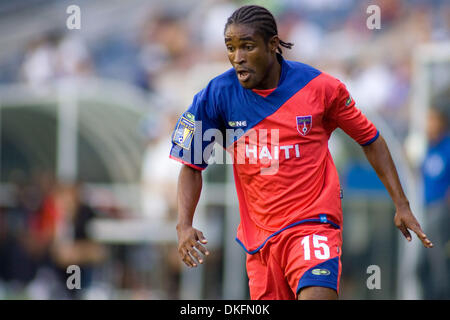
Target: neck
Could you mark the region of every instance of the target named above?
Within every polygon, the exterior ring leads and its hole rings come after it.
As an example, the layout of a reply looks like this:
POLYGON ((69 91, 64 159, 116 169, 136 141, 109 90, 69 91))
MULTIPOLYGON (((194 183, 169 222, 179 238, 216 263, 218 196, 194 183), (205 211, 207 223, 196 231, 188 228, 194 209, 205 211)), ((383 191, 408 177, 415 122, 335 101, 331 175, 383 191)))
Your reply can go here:
POLYGON ((263 81, 254 89, 261 90, 272 89, 277 87, 280 79, 281 73, 281 63, 280 63, 275 55, 272 63, 269 67, 263 81))

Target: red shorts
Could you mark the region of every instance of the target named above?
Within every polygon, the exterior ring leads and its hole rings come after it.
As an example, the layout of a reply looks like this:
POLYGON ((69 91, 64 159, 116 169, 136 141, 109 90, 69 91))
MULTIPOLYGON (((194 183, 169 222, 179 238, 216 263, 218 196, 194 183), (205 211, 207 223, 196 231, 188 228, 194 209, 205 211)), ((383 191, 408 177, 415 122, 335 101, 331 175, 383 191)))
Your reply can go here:
POLYGON ((290 300, 295 299, 302 288, 310 286, 317 286, 331 288, 339 292, 339 283, 341 271, 341 263, 340 259, 342 248, 342 241, 341 230, 327 223, 306 223, 287 229, 268 240, 266 244, 257 252, 253 254, 247 254, 247 272, 249 279, 250 296, 252 300, 268 299, 273 300, 290 300))

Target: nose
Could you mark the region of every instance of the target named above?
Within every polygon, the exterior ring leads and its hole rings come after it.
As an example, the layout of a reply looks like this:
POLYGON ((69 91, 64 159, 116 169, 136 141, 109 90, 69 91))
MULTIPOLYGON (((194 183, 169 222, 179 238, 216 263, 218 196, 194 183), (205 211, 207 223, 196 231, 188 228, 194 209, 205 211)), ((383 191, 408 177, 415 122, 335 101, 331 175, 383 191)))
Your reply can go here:
POLYGON ((233 59, 233 62, 236 64, 241 64, 245 62, 246 61, 246 57, 244 51, 244 50, 237 49, 235 52, 233 59))

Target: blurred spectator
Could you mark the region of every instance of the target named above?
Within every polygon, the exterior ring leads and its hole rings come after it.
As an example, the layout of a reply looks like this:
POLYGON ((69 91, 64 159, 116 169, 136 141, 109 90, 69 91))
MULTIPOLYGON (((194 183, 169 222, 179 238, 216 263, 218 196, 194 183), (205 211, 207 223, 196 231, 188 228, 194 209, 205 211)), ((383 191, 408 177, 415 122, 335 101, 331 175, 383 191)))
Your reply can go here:
MULTIPOLYGON (((93 267, 103 261, 106 257, 106 252, 104 247, 100 244, 90 239, 88 232, 88 227, 91 220, 95 217, 95 213, 93 209, 82 201, 81 194, 81 185, 63 185, 58 191, 57 205, 60 213, 60 218, 58 222, 50 253, 53 260, 57 268, 61 270, 62 279, 65 285, 67 277, 66 268, 70 265, 78 265, 81 269, 81 288, 88 289, 91 284, 92 278, 93 267)), ((79 293, 76 289, 70 293, 79 293)))
POLYGON ((88 231, 89 222, 95 217, 95 213, 91 207, 82 202, 80 185, 52 185, 43 201, 41 208, 37 212, 34 224, 37 232, 34 241, 42 247, 46 253, 35 278, 28 288, 28 293, 35 299, 45 299, 80 298, 80 294, 87 291, 68 290, 66 286, 67 275, 66 270, 69 265, 78 265, 81 270, 81 289, 88 289, 91 283, 93 267, 104 260, 106 256, 105 248, 89 238, 88 231))
POLYGON ((311 23, 306 20, 300 20, 295 25, 290 32, 289 39, 293 41, 294 45, 293 50, 290 54, 294 55, 299 58, 306 62, 310 61, 312 62, 314 58, 320 55, 324 45, 323 38, 323 32, 320 27, 313 23, 311 23), (301 45, 305 43, 309 45, 301 45))
POLYGON ((25 53, 25 60, 23 61, 22 70, 24 80, 31 85, 36 86, 48 82, 53 79, 56 73, 57 65, 57 55, 51 42, 48 37, 42 36, 40 39, 30 42, 25 53))
POLYGON ((449 276, 449 251, 450 239, 449 235, 450 225, 450 139, 448 125, 448 119, 444 111, 432 107, 429 111, 427 126, 427 135, 429 146, 422 168, 423 174, 425 193, 426 217, 426 231, 433 240, 434 248, 426 251, 426 255, 427 261, 423 275, 425 283, 425 298, 430 299, 447 299, 450 297, 449 276))
MULTIPOLYGON (((226 59, 224 52, 224 48, 225 48, 223 39, 224 27, 226 20, 233 12, 238 7, 232 1, 226 0, 219 0, 217 1, 206 1, 201 3, 192 13, 188 22, 192 26, 193 32, 192 38, 197 39, 196 43, 191 45, 191 49, 196 49, 197 57, 200 55, 209 62, 226 59), (198 22, 202 20, 202 24, 198 22)), ((201 61, 198 60, 193 62, 199 63, 201 61)))
POLYGON ((37 175, 35 183, 39 189, 41 194, 40 205, 34 213, 30 222, 30 232, 33 239, 32 244, 34 247, 36 252, 40 252, 42 255, 44 251, 46 251, 55 235, 56 225, 59 218, 59 213, 56 202, 56 191, 57 193, 55 178, 51 173, 43 171, 37 175))
POLYGON ((29 222, 35 209, 36 201, 35 187, 28 184, 24 177, 22 172, 13 173, 16 177, 20 176, 19 179, 14 178, 13 183, 13 206, 2 209, 0 213, 0 279, 8 283, 8 289, 12 292, 16 292, 22 290, 35 275, 37 267, 40 261, 39 257, 39 253, 34 250, 33 241, 29 241, 32 235, 29 231, 29 222))
POLYGON ((138 55, 138 60, 140 65, 143 70, 144 76, 141 86, 153 92, 155 79, 162 70, 170 64, 170 55, 169 50, 160 40, 159 32, 164 28, 164 22, 166 19, 158 13, 151 13, 146 20, 142 28, 139 41, 140 47, 140 51, 138 55))
POLYGON ((68 35, 55 31, 42 36, 37 40, 29 42, 22 66, 22 74, 25 81, 32 86, 39 88, 43 85, 52 83, 50 81, 63 77, 81 77, 93 74, 93 67, 90 55, 82 39, 78 37, 68 35))
POLYGON ((89 51, 85 45, 83 39, 79 37, 71 35, 67 35, 62 38, 57 47, 58 61, 58 72, 59 76, 82 77, 92 75, 94 70, 89 51))
POLYGON ((431 205, 436 202, 441 202, 445 203, 450 201, 450 139, 447 116, 445 112, 431 107, 429 111, 427 127, 427 135, 429 146, 423 167, 425 186, 425 201, 427 205, 431 205))
POLYGON ((190 47, 189 40, 190 38, 189 29, 179 12, 170 10, 161 10, 163 11, 150 14, 146 20, 140 32, 140 51, 138 55, 139 62, 145 73, 147 84, 143 87, 152 91, 158 89, 154 87, 158 82, 158 77, 173 69, 185 68, 190 65, 190 47))

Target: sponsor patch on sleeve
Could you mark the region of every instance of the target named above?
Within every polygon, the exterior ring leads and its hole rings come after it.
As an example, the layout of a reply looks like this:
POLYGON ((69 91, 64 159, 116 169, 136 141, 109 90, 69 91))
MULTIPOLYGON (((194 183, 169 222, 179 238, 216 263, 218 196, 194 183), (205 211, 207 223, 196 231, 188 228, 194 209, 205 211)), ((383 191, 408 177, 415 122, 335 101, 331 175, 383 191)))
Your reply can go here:
POLYGON ((187 150, 189 150, 191 146, 193 136, 195 129, 195 118, 193 114, 186 112, 180 119, 176 129, 173 136, 173 143, 174 143, 187 150))
POLYGON ((348 99, 346 99, 345 106, 349 106, 352 102, 353 100, 351 96, 349 95, 348 99))

